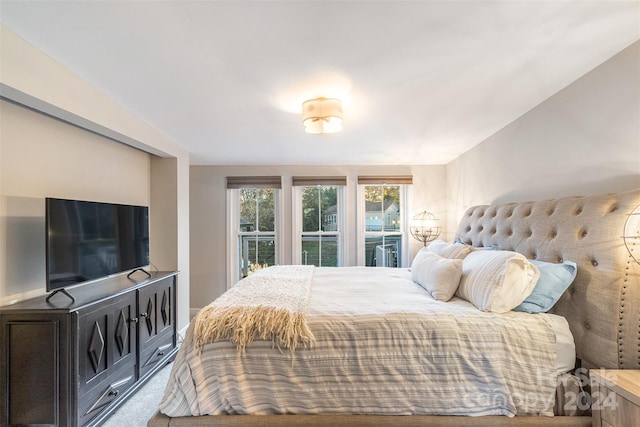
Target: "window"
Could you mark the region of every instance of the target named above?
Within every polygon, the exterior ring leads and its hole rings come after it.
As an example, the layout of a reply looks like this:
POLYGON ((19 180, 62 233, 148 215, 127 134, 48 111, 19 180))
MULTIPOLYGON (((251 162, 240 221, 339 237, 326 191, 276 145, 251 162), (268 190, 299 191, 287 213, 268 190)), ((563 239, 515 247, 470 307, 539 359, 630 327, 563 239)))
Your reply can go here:
POLYGON ((296 240, 293 246, 294 254, 294 263, 306 265, 325 266, 342 266, 342 239, 343 219, 342 206, 343 188, 346 183, 346 177, 327 178, 323 177, 293 177, 295 218, 296 228, 295 234, 296 240))
POLYGON ((388 267, 400 267, 406 265, 406 255, 408 247, 405 229, 406 219, 406 184, 411 184, 411 177, 359 177, 359 197, 360 201, 359 228, 359 239, 362 248, 359 252, 358 264, 367 266, 388 267))
POLYGON ((237 257, 231 257, 230 262, 231 266, 230 271, 229 283, 232 284, 260 269, 278 263, 278 234, 280 177, 246 177, 240 182, 235 182, 241 178, 227 177, 230 236, 228 244, 231 254, 237 253, 237 257))
POLYGON ((293 176, 285 188, 280 177, 227 177, 227 284, 231 286, 258 269, 279 264, 315 265, 321 267, 352 265, 388 267, 407 267, 409 263, 409 247, 407 197, 411 176, 358 176, 357 190, 347 187, 347 177, 293 176))

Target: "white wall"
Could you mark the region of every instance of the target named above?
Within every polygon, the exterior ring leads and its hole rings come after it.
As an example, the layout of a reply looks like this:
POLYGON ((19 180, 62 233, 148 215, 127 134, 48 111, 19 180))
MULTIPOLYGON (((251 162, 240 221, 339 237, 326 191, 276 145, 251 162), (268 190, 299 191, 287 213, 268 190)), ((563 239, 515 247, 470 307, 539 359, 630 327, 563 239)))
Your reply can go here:
POLYGON ((636 42, 539 105, 477 146, 448 164, 446 169, 447 183, 449 239, 453 239, 457 222, 468 206, 491 203, 547 199, 565 196, 584 195, 624 191, 640 187, 640 42, 636 42))
MULTIPOLYGON (((148 125, 129 111, 32 46, 4 27, 0 26, 0 95, 12 101, 70 123, 64 127, 75 129, 73 125, 88 130, 82 136, 91 139, 96 134, 106 136, 113 147, 123 147, 121 143, 128 145, 127 150, 135 151, 132 146, 145 152, 147 181, 146 188, 146 197, 150 205, 151 225, 151 254, 160 260, 156 267, 165 270, 179 269, 177 299, 177 327, 183 329, 189 322, 189 153, 179 145, 148 125), (154 216, 155 207, 167 209, 168 215, 154 216), (162 239, 154 235, 162 232, 162 239)), ((73 182, 59 183, 59 188, 77 189, 87 185, 84 191, 89 192, 97 182, 108 186, 113 196, 123 187, 118 180, 102 180, 101 163, 87 172, 86 176, 73 182)), ((50 149, 54 151, 66 144, 64 133, 73 131, 67 130, 62 133, 50 135, 50 149)), ((77 158, 79 164, 84 161, 89 162, 97 156, 82 146, 77 158)), ((14 163, 16 154, 6 154, 1 152, 3 165, 14 163)), ((43 194, 46 188, 37 186, 57 177, 47 175, 36 186, 43 194)), ((0 235, 0 247, 6 246, 8 236, 0 235)), ((7 120, 3 117, 0 123, 0 131, 4 132, 7 120)), ((1 205, 0 210, 6 218, 7 206, 1 205)), ((6 268, 7 258, 6 251, 1 258, 6 268)), ((3 177, 0 188, 5 188, 6 184, 3 177)), ((34 153, 19 153, 28 157, 34 153)))
MULTIPOLYGON (((191 228, 191 306, 193 310, 200 308, 210 302, 226 290, 227 282, 226 223, 226 177, 248 175, 281 176, 283 185, 282 191, 283 219, 284 224, 283 239, 285 258, 284 263, 291 262, 291 217, 292 207, 291 176, 347 176, 347 192, 345 196, 347 206, 355 206, 357 202, 357 175, 413 175, 413 181, 408 195, 409 217, 425 209, 442 216, 446 215, 445 176, 445 166, 330 166, 191 166, 190 196, 191 228)), ((347 213, 347 232, 345 240, 347 257, 347 265, 356 265, 356 213, 353 209, 347 213)), ((411 240, 411 259, 420 247, 419 242, 411 240)))

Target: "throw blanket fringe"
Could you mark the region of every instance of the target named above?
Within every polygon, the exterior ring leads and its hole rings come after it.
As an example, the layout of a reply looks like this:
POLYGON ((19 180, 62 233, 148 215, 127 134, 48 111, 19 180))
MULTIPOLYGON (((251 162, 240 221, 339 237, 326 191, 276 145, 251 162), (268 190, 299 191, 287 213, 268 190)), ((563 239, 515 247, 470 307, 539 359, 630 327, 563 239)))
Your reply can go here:
POLYGON ((300 345, 311 345, 315 338, 307 323, 307 311, 314 266, 274 266, 258 271, 243 279, 221 296, 198 313, 194 321, 194 340, 196 346, 200 351, 205 344, 227 339, 234 343, 240 352, 244 352, 246 346, 255 339, 271 339, 279 346, 293 351, 300 345))

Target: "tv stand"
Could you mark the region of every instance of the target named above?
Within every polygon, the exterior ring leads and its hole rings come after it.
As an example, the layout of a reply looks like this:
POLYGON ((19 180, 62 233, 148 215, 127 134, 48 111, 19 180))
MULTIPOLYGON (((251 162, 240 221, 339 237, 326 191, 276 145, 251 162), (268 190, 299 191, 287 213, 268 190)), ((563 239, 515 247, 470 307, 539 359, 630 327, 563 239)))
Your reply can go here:
POLYGON ((76 302, 76 299, 63 288, 59 289, 58 289, 49 294, 46 298, 46 302, 50 302, 49 301, 55 294, 60 293, 64 294, 72 300, 72 302, 76 302))
POLYGON ((129 277, 134 274, 136 271, 140 271, 146 274, 149 279, 152 275, 148 272, 142 268, 137 268, 131 271, 131 272, 127 274, 127 278, 131 278, 129 277))
POLYGON ((176 272, 152 271, 151 277, 136 281, 120 275, 73 288, 75 303, 61 297, 45 301, 41 296, 0 307, 0 426, 31 426, 98 427, 118 408, 157 372, 174 359, 177 352, 176 309, 176 272))

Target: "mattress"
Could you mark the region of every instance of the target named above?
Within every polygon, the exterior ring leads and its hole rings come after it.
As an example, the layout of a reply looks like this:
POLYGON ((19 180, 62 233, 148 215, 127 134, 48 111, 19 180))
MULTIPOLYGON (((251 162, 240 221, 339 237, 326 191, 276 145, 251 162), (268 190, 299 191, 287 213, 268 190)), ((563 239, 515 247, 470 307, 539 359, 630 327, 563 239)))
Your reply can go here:
POLYGON ((546 313, 542 313, 538 315, 544 316, 551 326, 554 332, 556 339, 556 370, 557 374, 560 374, 568 372, 574 369, 576 360, 575 343, 567 321, 564 317, 558 315, 546 313))
POLYGON ((323 414, 334 413, 400 415, 421 414, 454 415, 552 415, 557 374, 573 366, 573 347, 566 321, 555 315, 512 312, 500 314, 482 312, 466 301, 458 298, 443 302, 433 300, 424 289, 412 281, 408 269, 343 267, 341 268, 315 268, 309 301, 308 322, 315 336, 314 345, 290 351, 279 349, 272 341, 256 340, 242 354, 229 341, 218 341, 196 349, 190 327, 177 357, 159 409, 168 416, 235 414, 323 414))
MULTIPOLYGON (((327 268, 316 268, 315 276, 328 284, 312 288, 312 297, 310 314, 329 316, 347 313, 352 315, 377 314, 383 315, 400 312, 409 313, 435 313, 448 305, 469 310, 476 314, 478 310, 470 302, 454 296, 449 302, 434 301, 421 286, 412 281, 409 269, 388 268, 385 273, 391 280, 372 288, 370 284, 376 281, 380 268, 374 269, 363 267, 346 267, 339 269, 327 268), (395 286, 407 288, 403 293, 394 292, 395 286)), ((556 371, 559 375, 574 369, 576 356, 574 338, 564 317, 549 313, 541 313, 536 315, 544 318, 555 334, 556 371)), ((516 319, 524 314, 512 312, 516 319)))

